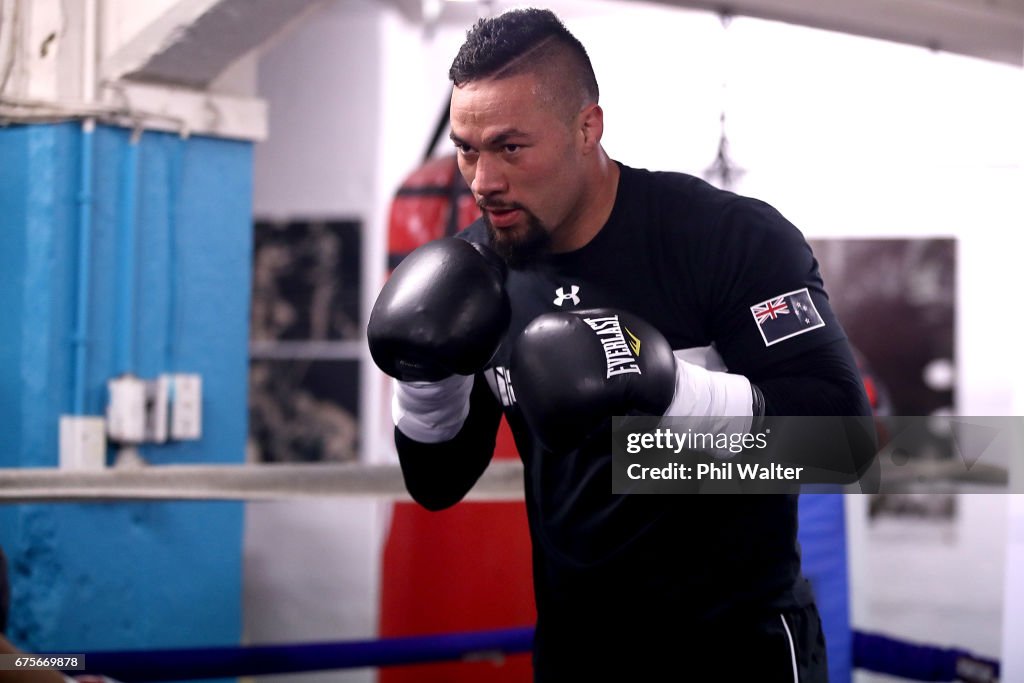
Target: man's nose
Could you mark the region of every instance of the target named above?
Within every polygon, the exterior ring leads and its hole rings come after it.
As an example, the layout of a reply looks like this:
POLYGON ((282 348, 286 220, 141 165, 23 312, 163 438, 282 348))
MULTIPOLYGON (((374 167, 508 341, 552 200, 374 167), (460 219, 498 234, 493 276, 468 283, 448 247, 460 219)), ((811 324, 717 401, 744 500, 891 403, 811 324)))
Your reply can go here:
POLYGON ((476 196, 481 197, 492 196, 503 192, 508 188, 505 176, 501 169, 498 161, 489 155, 481 154, 477 161, 471 189, 476 196))

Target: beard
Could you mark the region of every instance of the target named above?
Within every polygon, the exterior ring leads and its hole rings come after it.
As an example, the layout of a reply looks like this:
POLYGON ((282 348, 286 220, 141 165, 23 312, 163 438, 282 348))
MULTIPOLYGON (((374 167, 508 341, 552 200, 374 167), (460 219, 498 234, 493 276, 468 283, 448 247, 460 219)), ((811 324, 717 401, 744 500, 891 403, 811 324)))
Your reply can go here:
POLYGON ((525 229, 515 231, 504 229, 496 229, 492 224, 489 216, 485 211, 484 218, 492 248, 506 263, 511 268, 521 268, 538 259, 550 253, 551 236, 549 231, 533 213, 521 206, 513 207, 521 209, 526 218, 526 224, 525 229))

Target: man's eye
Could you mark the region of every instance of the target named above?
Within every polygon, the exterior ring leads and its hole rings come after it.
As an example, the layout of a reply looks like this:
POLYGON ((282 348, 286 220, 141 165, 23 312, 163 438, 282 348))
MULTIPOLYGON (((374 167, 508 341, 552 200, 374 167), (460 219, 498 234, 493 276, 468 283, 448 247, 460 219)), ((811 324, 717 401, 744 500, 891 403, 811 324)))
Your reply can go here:
POLYGON ((509 153, 514 153, 520 150, 522 146, 515 144, 504 144, 504 150, 509 153))

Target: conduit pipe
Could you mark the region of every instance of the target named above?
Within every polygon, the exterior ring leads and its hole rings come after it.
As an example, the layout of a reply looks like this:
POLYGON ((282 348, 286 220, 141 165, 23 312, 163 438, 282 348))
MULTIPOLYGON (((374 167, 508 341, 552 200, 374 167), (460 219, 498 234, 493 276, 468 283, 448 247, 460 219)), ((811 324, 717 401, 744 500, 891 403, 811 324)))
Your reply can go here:
POLYGON ((119 205, 117 276, 117 305, 115 335, 115 367, 117 374, 136 374, 135 338, 137 271, 136 219, 139 154, 139 144, 142 133, 141 129, 137 128, 132 132, 123 161, 119 205))
MULTIPOLYGON (((93 171, 95 119, 87 116, 82 122, 80 139, 81 143, 79 171, 79 185, 77 195, 78 213, 77 268, 77 293, 72 338, 73 353, 72 364, 72 415, 82 415, 86 414, 86 380, 88 337, 90 325, 91 261, 93 222, 93 171)), ((83 29, 82 34, 82 64, 81 83, 83 104, 89 106, 95 101, 96 88, 97 0, 82 0, 83 29)))

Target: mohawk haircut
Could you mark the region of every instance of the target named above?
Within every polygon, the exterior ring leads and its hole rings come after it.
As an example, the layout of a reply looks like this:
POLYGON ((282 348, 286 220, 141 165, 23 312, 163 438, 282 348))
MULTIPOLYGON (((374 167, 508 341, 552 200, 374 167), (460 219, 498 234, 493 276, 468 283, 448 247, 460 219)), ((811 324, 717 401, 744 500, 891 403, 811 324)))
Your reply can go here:
POLYGON ((566 28, 552 11, 531 8, 509 11, 492 18, 480 19, 467 33, 467 37, 449 69, 449 78, 456 87, 472 81, 488 78, 501 79, 525 73, 543 73, 557 77, 566 86, 580 96, 579 104, 598 101, 599 89, 590 59, 583 45, 566 28))

